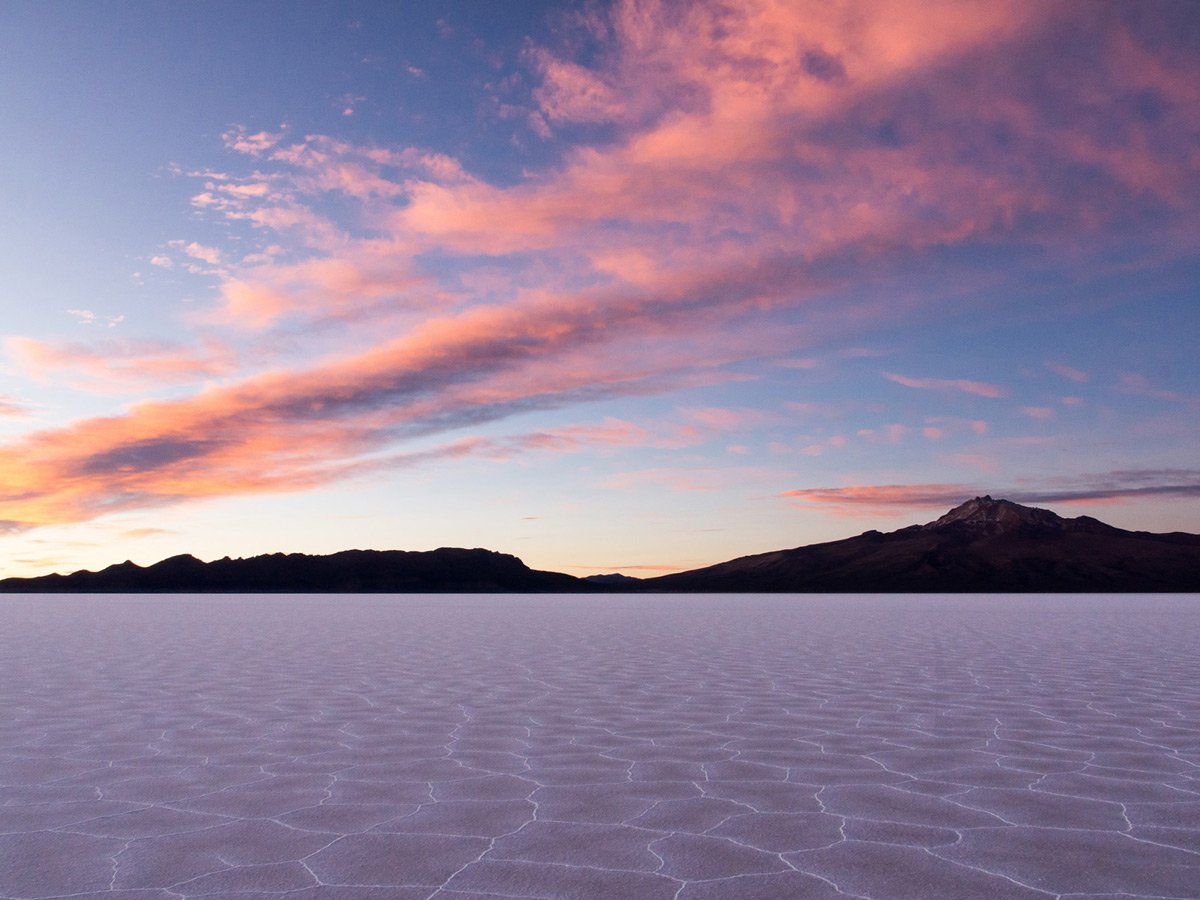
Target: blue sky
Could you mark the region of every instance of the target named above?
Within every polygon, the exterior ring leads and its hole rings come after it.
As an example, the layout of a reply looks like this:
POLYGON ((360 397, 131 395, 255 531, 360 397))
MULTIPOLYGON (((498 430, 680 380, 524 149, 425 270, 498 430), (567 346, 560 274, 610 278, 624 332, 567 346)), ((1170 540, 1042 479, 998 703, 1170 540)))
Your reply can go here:
POLYGON ((0 11, 0 261, 6 274, 0 352, 0 564, 13 576, 193 553, 204 558, 281 551, 482 546, 513 553, 542 569, 652 573, 925 520, 980 492, 1139 529, 1200 531, 1200 378, 1195 361, 1200 251, 1200 14, 1192 2, 627 2, 607 3, 7 3, 0 11))

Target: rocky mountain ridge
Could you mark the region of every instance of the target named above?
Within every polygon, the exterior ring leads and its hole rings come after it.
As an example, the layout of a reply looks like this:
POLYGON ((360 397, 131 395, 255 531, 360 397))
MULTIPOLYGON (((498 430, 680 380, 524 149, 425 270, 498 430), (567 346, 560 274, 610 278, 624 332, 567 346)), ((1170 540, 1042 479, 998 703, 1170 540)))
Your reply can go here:
POLYGON ((745 557, 713 566, 646 580, 642 589, 689 592, 749 591, 759 592, 1119 592, 1200 591, 1200 536, 1182 533, 1157 534, 1125 531, 1088 516, 1067 519, 1047 510, 983 496, 969 500, 931 522, 886 533, 871 531, 848 539, 745 557))

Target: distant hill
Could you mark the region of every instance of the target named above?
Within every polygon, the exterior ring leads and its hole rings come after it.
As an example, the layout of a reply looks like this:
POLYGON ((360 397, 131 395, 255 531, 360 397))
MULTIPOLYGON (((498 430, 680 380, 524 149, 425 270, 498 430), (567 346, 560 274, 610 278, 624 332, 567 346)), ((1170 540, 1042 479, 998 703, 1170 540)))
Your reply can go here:
POLYGON ((0 592, 89 592, 122 593, 159 592, 420 593, 452 592, 475 593, 595 591, 600 589, 569 575, 529 569, 518 557, 481 549, 444 548, 426 552, 352 550, 325 556, 298 554, 274 554, 241 559, 224 558, 207 564, 189 555, 176 556, 144 568, 128 561, 96 572, 81 571, 68 575, 50 575, 32 578, 11 578, 0 581, 0 592))
POLYGON ((872 531, 844 540, 749 556, 704 568, 643 580, 640 589, 667 592, 1119 592, 1200 591, 1200 536, 1182 533, 1158 534, 1124 531, 1087 516, 1065 519, 1055 513, 985 496, 970 500, 932 522, 887 533, 872 531))
POLYGON ((529 569, 518 557, 481 549, 446 548, 425 552, 351 550, 326 556, 276 554, 206 563, 186 554, 143 568, 129 561, 99 571, 1 580, 0 592, 248 592, 328 593, 753 592, 1200 592, 1200 536, 1182 533, 1158 534, 1124 531, 1087 516, 1063 519, 1055 513, 985 496, 970 500, 932 522, 887 533, 872 531, 843 540, 748 556, 704 568, 644 580, 612 574, 583 577, 529 569))
POLYGON ((641 583, 643 579, 638 578, 618 573, 612 573, 608 574, 596 574, 587 576, 583 576, 582 580, 596 584, 606 585, 633 586, 641 583))

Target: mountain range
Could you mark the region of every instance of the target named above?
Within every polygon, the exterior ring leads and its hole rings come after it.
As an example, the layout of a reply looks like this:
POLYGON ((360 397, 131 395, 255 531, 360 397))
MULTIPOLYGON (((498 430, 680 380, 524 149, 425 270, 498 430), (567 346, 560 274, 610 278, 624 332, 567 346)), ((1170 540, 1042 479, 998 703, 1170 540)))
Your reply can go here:
POLYGON ((280 553, 243 559, 226 558, 206 563, 190 555, 176 556, 145 568, 128 561, 102 570, 0 580, 0 592, 288 592, 348 593, 525 592, 831 592, 1200 592, 1200 536, 1178 532, 1162 534, 1121 530, 1088 516, 1066 519, 1052 512, 986 496, 969 500, 932 522, 883 533, 873 530, 847 539, 743 557, 703 568, 646 579, 604 574, 586 578, 530 569, 517 557, 482 549, 444 548, 428 552, 352 550, 325 556, 280 553))

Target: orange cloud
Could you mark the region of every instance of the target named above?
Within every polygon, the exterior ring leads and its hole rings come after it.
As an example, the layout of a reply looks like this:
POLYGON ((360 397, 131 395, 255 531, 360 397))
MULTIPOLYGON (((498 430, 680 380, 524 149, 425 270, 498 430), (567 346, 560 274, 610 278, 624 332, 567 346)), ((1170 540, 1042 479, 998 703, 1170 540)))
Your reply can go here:
POLYGON ((151 527, 142 527, 138 528, 124 530, 120 533, 122 538, 128 538, 137 539, 165 534, 169 534, 176 533, 166 529, 151 527))
MULTIPOLYGON (((628 360, 607 361, 593 352, 623 315, 642 323, 645 312, 636 306, 614 309, 587 304, 546 302, 526 309, 484 307, 430 321, 365 353, 297 371, 267 372, 181 400, 138 404, 124 415, 80 421, 61 429, 36 433, 0 449, 0 518, 29 525, 89 519, 110 512, 203 497, 305 489, 382 466, 359 458, 398 440, 491 420, 529 409, 556 407, 584 397, 632 395, 679 385, 660 381, 664 359, 640 368, 628 360)), ((605 430, 569 429, 525 439, 523 447, 563 449, 583 440, 613 444, 638 440, 661 446, 681 446, 698 438, 685 427, 650 437, 625 424, 609 423, 605 430)), ((510 453, 512 449, 476 442, 391 458, 397 466, 477 452, 510 453)))

